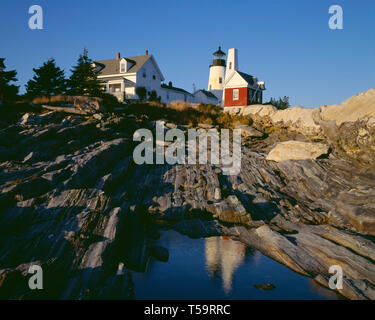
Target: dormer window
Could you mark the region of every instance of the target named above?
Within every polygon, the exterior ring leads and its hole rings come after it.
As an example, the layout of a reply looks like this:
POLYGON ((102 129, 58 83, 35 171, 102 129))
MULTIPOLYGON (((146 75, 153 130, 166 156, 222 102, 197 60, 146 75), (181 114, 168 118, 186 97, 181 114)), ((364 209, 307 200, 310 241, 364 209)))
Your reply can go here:
POLYGON ((121 65, 120 69, 121 73, 125 73, 126 72, 126 68, 125 63, 121 63, 121 65))

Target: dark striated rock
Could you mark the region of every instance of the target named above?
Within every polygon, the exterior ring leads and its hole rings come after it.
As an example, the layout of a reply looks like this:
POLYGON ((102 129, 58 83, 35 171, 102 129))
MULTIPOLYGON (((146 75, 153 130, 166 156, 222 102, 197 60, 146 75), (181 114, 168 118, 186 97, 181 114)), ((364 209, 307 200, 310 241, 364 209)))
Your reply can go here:
POLYGON ((335 206, 329 213, 329 222, 340 227, 344 226, 349 229, 357 230, 357 231, 370 234, 375 236, 375 190, 354 190, 352 189, 348 191, 343 191, 339 193, 335 201, 335 206))
MULTIPOLYGON (((338 292, 351 299, 375 299, 375 175, 372 152, 374 133, 369 121, 352 123, 330 124, 326 121, 317 125, 312 122, 313 111, 306 122, 298 122, 298 133, 284 125, 275 126, 265 118, 260 107, 256 107, 253 126, 266 133, 245 141, 242 147, 242 161, 240 174, 226 177, 216 165, 136 165, 132 159, 133 144, 132 137, 134 130, 150 122, 135 116, 102 114, 96 117, 54 113, 48 121, 39 121, 40 115, 25 116, 19 125, 12 124, 0 130, 0 275, 0 297, 12 299, 107 299, 129 299, 134 295, 130 270, 144 272, 151 256, 162 261, 169 260, 169 252, 155 243, 159 236, 155 222, 165 225, 191 237, 202 237, 229 235, 246 244, 257 248, 266 255, 327 287, 332 264, 340 264, 344 272, 344 288, 338 292), (267 155, 276 143, 293 139, 305 143, 319 143, 332 148, 332 153, 324 159, 287 160, 278 162, 266 160, 267 155), (45 272, 47 288, 42 293, 34 293, 26 288, 27 270, 31 264, 40 264, 45 272)), ((298 108, 277 117, 289 120, 298 108)))
POLYGON ((242 136, 246 138, 260 138, 264 136, 264 134, 260 131, 252 127, 245 125, 237 125, 236 127, 237 129, 241 129, 242 136))

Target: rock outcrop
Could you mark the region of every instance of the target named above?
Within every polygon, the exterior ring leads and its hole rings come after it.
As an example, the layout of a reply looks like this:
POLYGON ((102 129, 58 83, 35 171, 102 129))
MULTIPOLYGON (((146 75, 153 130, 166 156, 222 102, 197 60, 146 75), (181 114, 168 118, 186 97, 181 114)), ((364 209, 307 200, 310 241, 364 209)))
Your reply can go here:
POLYGON ((287 141, 278 143, 269 153, 265 159, 278 162, 288 160, 297 160, 316 159, 328 154, 329 148, 327 145, 320 143, 313 143, 297 141, 287 141))
POLYGON ((250 126, 246 125, 237 125, 236 127, 237 129, 241 129, 242 136, 246 138, 250 137, 251 138, 260 138, 264 136, 264 133, 250 126))
POLYGON ((249 116, 256 120, 267 120, 274 125, 285 126, 307 135, 316 135, 321 132, 321 128, 314 120, 315 115, 319 113, 317 109, 309 109, 298 106, 282 110, 278 110, 274 107, 270 105, 251 105, 241 108, 225 108, 227 112, 238 115, 249 116))
POLYGON ((338 127, 346 122, 367 121, 371 127, 375 125, 375 89, 371 89, 363 93, 356 95, 345 101, 340 105, 325 105, 315 109, 305 108, 298 106, 282 110, 278 110, 274 107, 270 105, 252 105, 240 108, 232 107, 225 108, 228 113, 240 115, 250 116, 256 119, 263 118, 267 118, 274 125, 285 126, 306 135, 316 135, 322 132, 321 124, 333 122, 338 127))
POLYGON ((319 108, 319 115, 322 120, 327 122, 331 121, 335 122, 338 127, 345 122, 356 122, 357 120, 375 118, 375 88, 367 91, 354 96, 345 101, 340 105, 326 105, 319 108))
MULTIPOLYGON (((344 275, 344 286, 338 292, 349 299, 375 299, 375 172, 373 150, 375 133, 370 119, 353 117, 354 122, 334 122, 322 117, 316 118, 316 111, 307 112, 297 108, 280 113, 269 106, 246 107, 242 112, 253 118, 254 124, 246 129, 251 133, 243 140, 241 170, 238 175, 226 176, 218 166, 209 164, 187 165, 135 165, 132 155, 134 149, 133 132, 140 127, 152 129, 155 120, 133 112, 120 111, 116 114, 101 113, 100 117, 56 112, 49 113, 48 117, 38 114, 23 116, 21 120, 6 123, 0 131, 0 277, 0 297, 8 299, 130 299, 135 296, 132 281, 132 269, 143 273, 150 256, 165 262, 169 257, 168 251, 152 243, 158 236, 158 225, 163 225, 193 237, 207 237, 215 235, 231 236, 248 245, 256 248, 277 261, 327 287, 330 276, 329 269, 331 265, 341 265, 344 275), (27 286, 27 271, 33 263, 42 266, 45 277, 45 289, 40 292, 30 291, 27 286)), ((372 100, 365 95, 366 102, 372 100)))

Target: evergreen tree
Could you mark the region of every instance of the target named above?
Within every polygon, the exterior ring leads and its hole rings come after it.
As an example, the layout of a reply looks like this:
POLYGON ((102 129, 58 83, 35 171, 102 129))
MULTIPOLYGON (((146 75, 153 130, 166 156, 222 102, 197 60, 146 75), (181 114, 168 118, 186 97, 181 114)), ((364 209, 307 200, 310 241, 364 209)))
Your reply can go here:
POLYGON ((150 101, 154 101, 159 102, 161 101, 161 97, 156 94, 158 93, 154 90, 152 90, 149 94, 149 96, 148 100, 150 101))
POLYGON ((290 107, 289 98, 290 97, 285 96, 284 97, 279 99, 280 109, 282 110, 286 109, 290 107))
POLYGON ((283 98, 279 97, 278 99, 271 98, 269 102, 265 104, 270 104, 276 107, 277 109, 282 110, 286 109, 290 107, 289 98, 290 97, 284 96, 283 98))
POLYGON ((57 67, 54 59, 50 59, 37 69, 34 68, 33 70, 35 74, 32 80, 29 80, 26 86, 27 95, 31 97, 46 96, 51 96, 65 93, 66 89, 66 81, 64 71, 57 67))
POLYGON ((144 87, 136 87, 135 91, 140 101, 144 101, 146 99, 147 95, 147 89, 144 87))
POLYGON ((99 96, 103 93, 103 89, 100 81, 97 77, 99 73, 96 69, 91 60, 88 56, 88 52, 85 47, 83 53, 80 55, 76 66, 71 70, 72 74, 69 80, 69 91, 71 95, 80 95, 99 96))
POLYGON ((0 58, 0 101, 8 101, 15 100, 17 96, 18 92, 19 86, 14 85, 8 83, 12 82, 17 81, 16 77, 17 73, 15 70, 5 71, 5 66, 4 62, 5 58, 0 58))

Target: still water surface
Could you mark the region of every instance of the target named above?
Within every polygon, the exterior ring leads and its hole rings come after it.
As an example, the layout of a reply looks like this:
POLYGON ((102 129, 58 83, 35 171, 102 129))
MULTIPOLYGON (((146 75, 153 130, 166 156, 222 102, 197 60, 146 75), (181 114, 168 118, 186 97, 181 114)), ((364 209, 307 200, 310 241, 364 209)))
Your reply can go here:
POLYGON ((294 272, 284 266, 265 256, 257 250, 248 247, 243 244, 228 237, 215 237, 196 239, 192 239, 175 231, 162 231, 158 244, 168 249, 170 257, 168 262, 160 262, 151 258, 144 273, 133 272, 135 299, 334 299, 338 298, 334 292, 320 286, 310 279, 294 272), (253 286, 260 284, 272 284, 276 287, 272 290, 262 290, 253 286))

